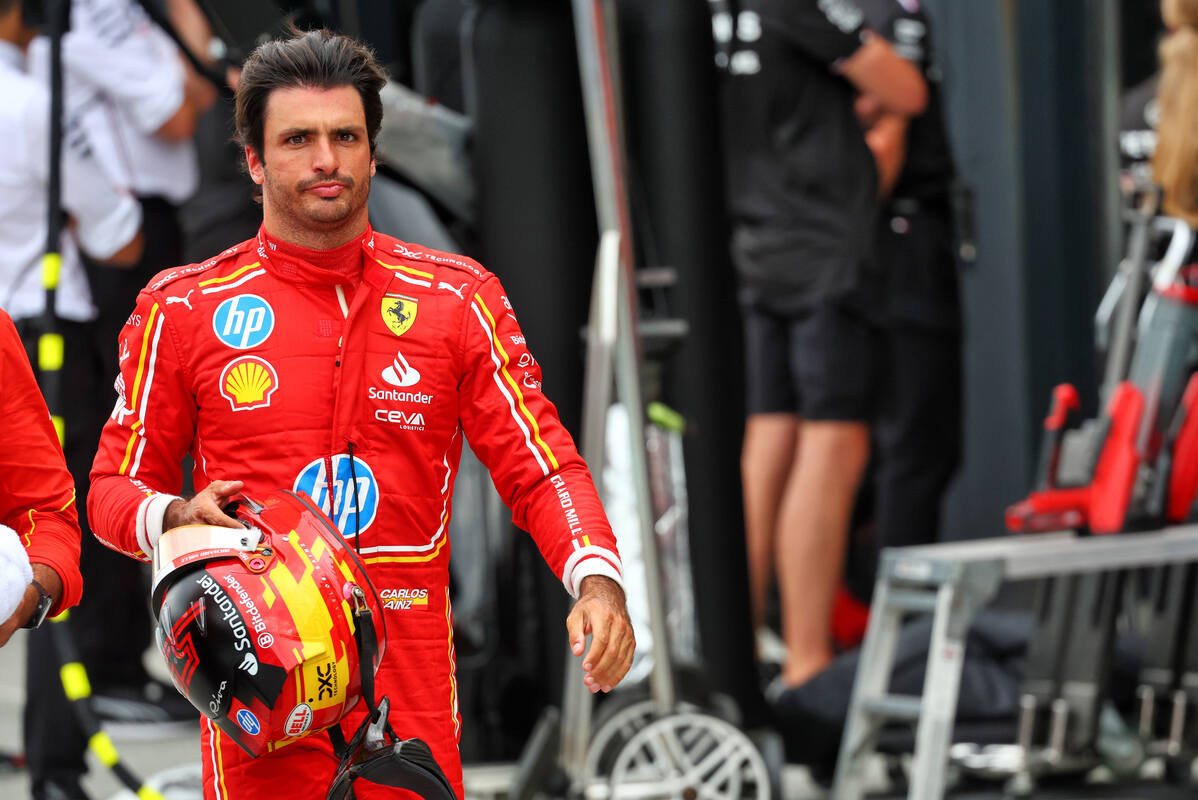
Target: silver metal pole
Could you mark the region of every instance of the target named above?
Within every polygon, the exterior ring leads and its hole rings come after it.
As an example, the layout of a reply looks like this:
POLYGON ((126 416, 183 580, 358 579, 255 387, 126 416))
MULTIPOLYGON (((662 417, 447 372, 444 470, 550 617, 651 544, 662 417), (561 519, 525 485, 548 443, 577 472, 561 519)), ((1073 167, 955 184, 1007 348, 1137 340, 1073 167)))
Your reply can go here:
POLYGON ((643 399, 640 386, 637 304, 633 266, 633 233, 626 188, 622 104, 615 5, 611 0, 572 0, 598 216, 602 231, 619 231, 620 270, 616 295, 619 315, 615 360, 616 395, 628 410, 631 463, 642 538, 642 552, 648 579, 646 589, 650 622, 655 642, 660 642, 651 677, 651 689, 660 714, 673 710, 676 695, 669 658, 664 605, 660 587, 660 572, 645 447, 643 399))
POLYGON ((1096 181, 1093 212, 1098 225, 1100 269, 1104 279, 1111 280, 1118 267, 1119 255, 1123 250, 1122 202, 1119 181, 1118 140, 1120 125, 1121 68, 1122 63, 1119 33, 1119 3, 1115 0, 1093 0, 1088 4, 1086 61, 1087 66, 1092 135, 1090 139, 1092 174, 1096 181))
MULTIPOLYGON (((601 241, 592 305, 591 334, 597 337, 611 321, 609 314, 613 303, 616 311, 615 349, 592 350, 601 360, 588 366, 584 416, 585 432, 584 447, 592 472, 602 473, 603 462, 591 460, 594 454, 602 455, 613 372, 617 396, 628 412, 630 460, 645 571, 649 622, 657 647, 649 682, 656 712, 662 716, 674 710, 676 694, 670 656, 645 447, 644 405, 640 387, 638 322, 633 264, 634 240, 626 188, 621 94, 615 6, 610 0, 572 0, 593 183, 601 241)), ((562 764, 577 788, 584 772, 586 747, 590 732, 590 696, 571 669, 562 720, 562 764)), ((598 340, 588 346, 602 349, 611 341, 598 340)))
MULTIPOLYGON (((601 237, 596 261, 587 334, 587 353, 584 383, 584 403, 582 426, 582 453, 594 476, 602 494, 608 408, 611 404, 613 364, 618 334, 619 233, 607 230, 601 237)), ((590 691, 578 677, 575 659, 570 653, 566 661, 567 665, 561 721, 559 758, 561 764, 577 788, 584 775, 587 749, 590 739, 592 700, 590 691)))

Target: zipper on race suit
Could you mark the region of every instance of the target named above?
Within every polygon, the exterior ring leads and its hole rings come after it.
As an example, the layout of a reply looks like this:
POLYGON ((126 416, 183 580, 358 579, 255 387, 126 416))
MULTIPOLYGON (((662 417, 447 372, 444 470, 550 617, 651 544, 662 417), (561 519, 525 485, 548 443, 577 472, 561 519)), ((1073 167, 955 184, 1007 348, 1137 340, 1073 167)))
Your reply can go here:
POLYGON ((351 483, 353 495, 354 511, 355 534, 354 543, 356 552, 360 553, 360 518, 361 508, 359 503, 358 488, 358 484, 356 476, 356 467, 354 453, 354 444, 352 440, 347 440, 347 448, 348 452, 351 477, 351 483))
POLYGON ((326 483, 326 489, 328 500, 328 511, 330 518, 334 518, 337 512, 336 507, 335 482, 333 468, 333 459, 331 455, 327 455, 323 458, 326 483))
MULTIPOLYGON (((350 478, 354 515, 354 550, 360 552, 360 537, 361 529, 359 497, 353 441, 346 439, 346 446, 349 462, 350 478)), ((334 288, 343 317, 347 322, 338 341, 338 354, 334 365, 340 369, 345 346, 345 337, 348 331, 349 306, 343 285, 337 284, 334 288)), ((326 474, 331 509, 335 507, 335 478, 332 467, 333 456, 325 456, 326 474)), ((335 392, 340 393, 340 374, 334 378, 335 392)), ((341 503, 347 503, 351 497, 341 497, 341 503)))
MULTIPOLYGON (((335 290, 339 305, 343 315, 343 319, 348 319, 349 311, 348 305, 344 289, 340 284, 336 284, 335 290)), ((343 327, 343 332, 338 342, 338 348, 339 352, 334 365, 339 368, 341 364, 341 357, 340 352, 344 345, 344 336, 345 332, 343 327)))

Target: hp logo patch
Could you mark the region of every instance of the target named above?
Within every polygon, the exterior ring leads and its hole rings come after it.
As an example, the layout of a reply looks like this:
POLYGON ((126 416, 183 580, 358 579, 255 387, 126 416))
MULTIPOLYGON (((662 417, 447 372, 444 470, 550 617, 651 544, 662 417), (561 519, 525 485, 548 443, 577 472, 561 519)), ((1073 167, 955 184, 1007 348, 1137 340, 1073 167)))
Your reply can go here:
POLYGON ((236 722, 244 731, 250 735, 257 735, 261 730, 259 721, 255 715, 249 709, 241 708, 236 715, 236 722))
POLYGON ((272 333, 275 321, 273 309, 267 301, 257 295, 245 294, 229 298, 220 304, 214 313, 212 320, 213 330, 220 341, 230 347, 237 349, 248 349, 262 344, 272 333))
POLYGON ((331 518, 343 535, 348 538, 356 536, 358 532, 367 530, 376 518, 379 501, 379 491, 373 471, 366 462, 356 457, 351 460, 347 454, 339 454, 332 457, 332 477, 333 497, 329 498, 329 482, 324 459, 317 459, 306 465, 297 477, 292 488, 295 492, 304 492, 331 518))

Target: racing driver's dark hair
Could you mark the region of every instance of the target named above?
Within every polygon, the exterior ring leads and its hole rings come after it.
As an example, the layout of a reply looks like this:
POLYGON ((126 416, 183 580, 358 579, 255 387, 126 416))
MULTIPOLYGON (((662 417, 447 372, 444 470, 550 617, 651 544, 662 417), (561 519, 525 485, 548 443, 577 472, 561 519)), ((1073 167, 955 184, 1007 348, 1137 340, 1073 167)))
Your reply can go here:
POLYGON ((264 120, 268 98, 272 90, 290 88, 331 89, 350 85, 358 91, 363 104, 370 149, 374 152, 383 112, 380 92, 386 82, 386 75, 370 48, 350 38, 324 30, 301 32, 296 29, 290 38, 269 41, 256 48, 243 64, 235 98, 235 118, 238 142, 253 149, 261 159, 264 154, 264 120))

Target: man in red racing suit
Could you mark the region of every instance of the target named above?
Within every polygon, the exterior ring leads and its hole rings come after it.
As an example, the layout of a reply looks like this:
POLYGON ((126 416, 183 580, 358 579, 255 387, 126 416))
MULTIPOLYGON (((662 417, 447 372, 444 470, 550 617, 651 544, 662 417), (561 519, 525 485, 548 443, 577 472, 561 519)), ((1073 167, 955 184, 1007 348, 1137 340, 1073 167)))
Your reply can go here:
MULTIPOLYGON (((624 606, 617 548, 586 467, 541 389, 541 375, 498 279, 467 258, 427 250, 372 231, 365 218, 365 199, 373 164, 359 87, 306 76, 301 85, 267 90, 263 144, 246 143, 250 174, 264 186, 264 224, 258 235, 205 262, 162 272, 144 289, 121 334, 117 401, 94 464, 88 507, 93 531, 111 547, 146 560, 162 530, 184 521, 234 525, 218 511, 239 489, 254 497, 282 487, 304 492, 329 513, 365 563, 383 603, 389 645, 377 676, 376 695, 389 695, 397 734, 425 739, 458 793, 462 792, 448 571, 451 494, 464 438, 487 466, 518 527, 531 532, 547 562, 578 601, 567 624, 574 653, 582 656, 584 634, 593 635, 582 668, 591 691, 614 687, 630 665, 633 641, 624 606), (205 490, 187 502, 178 497, 185 453, 194 458, 194 483, 205 490)), ((201 720, 205 797, 322 797, 336 764, 327 737, 310 736, 253 760, 206 719, 201 720)), ((244 93, 256 86, 255 58, 270 47, 316 52, 358 47, 352 40, 316 32, 262 47, 245 65, 238 100, 239 132, 244 93)), ((380 796, 382 790, 359 781, 358 797, 380 796)), ((361 719, 361 707, 342 722, 347 735, 361 719)))
POLYGON ((33 578, 43 590, 29 584, 20 604, 7 620, 0 620, 0 647, 7 643, 14 632, 22 626, 37 627, 47 614, 56 614, 77 604, 83 588, 79 569, 80 539, 73 480, 68 472, 59 441, 17 330, 8 314, 0 309, 0 410, 5 424, 0 431, 0 525, 16 532, 32 566, 33 578), (41 608, 41 590, 50 598, 50 606, 41 608))

